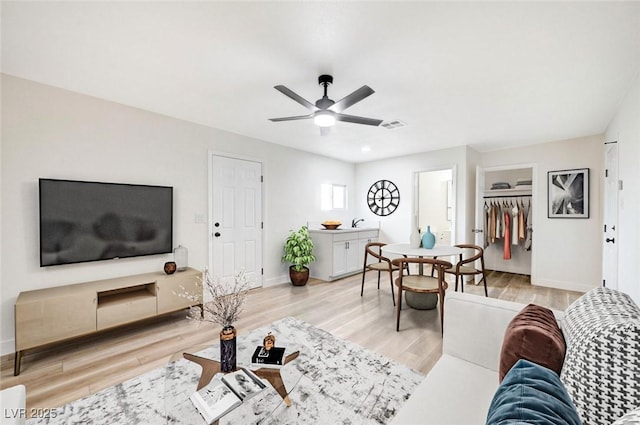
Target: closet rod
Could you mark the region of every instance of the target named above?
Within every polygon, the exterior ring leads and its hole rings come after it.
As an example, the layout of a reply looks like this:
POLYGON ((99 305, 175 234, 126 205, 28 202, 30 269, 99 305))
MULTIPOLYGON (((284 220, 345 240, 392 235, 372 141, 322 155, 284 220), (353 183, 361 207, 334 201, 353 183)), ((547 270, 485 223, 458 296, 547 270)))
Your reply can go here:
POLYGON ((502 195, 488 196, 484 196, 483 199, 496 198, 511 198, 528 197, 532 197, 532 195, 528 194, 530 195, 502 195))

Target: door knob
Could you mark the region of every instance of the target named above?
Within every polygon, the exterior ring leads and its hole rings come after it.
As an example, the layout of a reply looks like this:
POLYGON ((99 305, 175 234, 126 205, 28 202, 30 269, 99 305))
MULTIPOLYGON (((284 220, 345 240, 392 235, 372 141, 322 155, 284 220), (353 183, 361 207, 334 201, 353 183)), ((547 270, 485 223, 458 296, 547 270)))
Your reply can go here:
POLYGON ((604 240, 608 243, 615 243, 615 238, 607 238, 604 240))
POLYGON ((222 235, 218 232, 215 232, 214 235, 215 237, 219 237, 222 235))

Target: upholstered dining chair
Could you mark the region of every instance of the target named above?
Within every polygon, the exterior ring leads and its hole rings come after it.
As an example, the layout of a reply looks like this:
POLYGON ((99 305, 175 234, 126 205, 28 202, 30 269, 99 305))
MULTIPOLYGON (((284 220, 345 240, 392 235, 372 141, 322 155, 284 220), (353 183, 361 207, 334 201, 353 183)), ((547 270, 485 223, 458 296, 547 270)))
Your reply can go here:
POLYGON ((488 296, 486 277, 486 273, 483 254, 484 254, 484 250, 479 246, 471 244, 457 244, 456 247, 473 250, 473 255, 467 258, 463 259, 463 254, 460 254, 459 261, 453 266, 444 270, 445 273, 455 275, 455 291, 458 291, 458 282, 460 281, 461 292, 464 292, 464 277, 467 276, 483 275, 478 283, 483 282, 485 295, 487 298, 488 296), (480 269, 477 269, 474 264, 478 260, 480 260, 480 269))
POLYGON ((380 276, 382 272, 388 272, 390 281, 393 305, 396 305, 395 300, 393 278, 393 272, 399 270, 398 266, 392 264, 391 260, 382 255, 382 247, 387 244, 379 242, 371 242, 366 244, 365 248, 362 278, 361 296, 363 296, 365 277, 366 272, 369 270, 377 271, 378 275, 377 279, 378 291, 380 288, 380 276), (373 257, 376 261, 369 263, 369 256, 373 257))
POLYGON ((397 310, 396 331, 399 331, 400 315, 402 304, 402 295, 403 291, 408 291, 418 293, 430 293, 437 294, 439 299, 440 309, 441 332, 443 332, 444 310, 444 302, 445 292, 448 287, 448 285, 444 279, 444 270, 453 266, 450 262, 433 258, 410 257, 393 259, 392 264, 403 270, 408 269, 410 264, 417 264, 419 269, 426 269, 419 266, 431 265, 434 270, 435 277, 422 274, 417 274, 407 275, 402 272, 395 282, 398 289, 399 297, 397 305, 397 310))

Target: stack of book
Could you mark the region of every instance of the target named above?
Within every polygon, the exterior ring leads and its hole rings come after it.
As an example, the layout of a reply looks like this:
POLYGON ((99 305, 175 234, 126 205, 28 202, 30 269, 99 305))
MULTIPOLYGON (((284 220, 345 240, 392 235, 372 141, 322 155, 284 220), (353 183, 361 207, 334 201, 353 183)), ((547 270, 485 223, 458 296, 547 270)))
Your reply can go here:
POLYGON ((269 368, 279 368, 284 365, 286 348, 284 347, 272 347, 268 350, 263 346, 257 346, 252 356, 251 363, 252 367, 262 368, 266 367, 269 368))

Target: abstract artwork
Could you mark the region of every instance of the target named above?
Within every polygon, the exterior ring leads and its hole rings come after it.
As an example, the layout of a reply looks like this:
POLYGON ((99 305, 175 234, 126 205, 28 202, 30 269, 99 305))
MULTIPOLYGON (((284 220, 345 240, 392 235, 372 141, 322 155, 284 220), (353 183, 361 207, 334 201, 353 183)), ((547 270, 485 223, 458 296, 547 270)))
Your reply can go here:
POLYGON ((548 218, 589 218, 589 168, 580 169, 553 171, 548 171, 548 218))

